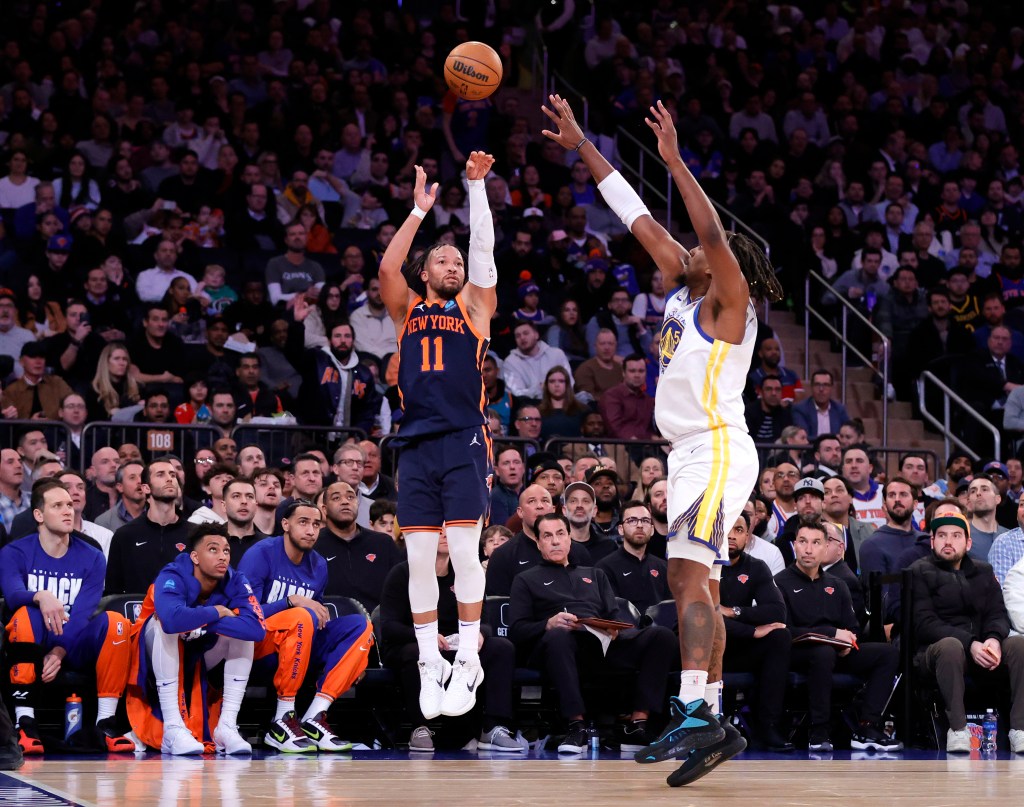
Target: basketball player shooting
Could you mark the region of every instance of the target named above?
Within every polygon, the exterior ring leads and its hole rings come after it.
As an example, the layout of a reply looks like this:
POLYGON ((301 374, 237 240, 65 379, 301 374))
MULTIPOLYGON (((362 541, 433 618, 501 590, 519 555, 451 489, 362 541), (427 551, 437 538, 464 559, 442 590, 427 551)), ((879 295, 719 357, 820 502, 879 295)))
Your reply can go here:
POLYGON ((680 286, 668 296, 660 343, 661 376, 656 395, 656 421, 663 436, 670 441, 668 499, 670 529, 668 534, 669 582, 677 605, 682 664, 680 695, 670 701, 671 720, 662 735, 634 757, 641 764, 681 758, 686 762, 667 779, 674 786, 691 783, 745 748, 745 740, 720 714, 725 627, 719 608, 720 567, 728 562, 726 536, 758 479, 758 458, 745 423, 742 393, 754 346, 758 322, 750 299, 779 300, 782 291, 766 256, 747 236, 726 232, 713 206, 680 157, 676 132, 670 115, 660 101, 647 122, 658 138, 658 148, 682 196, 700 244, 689 252, 655 221, 638 195, 583 134, 566 100, 554 94, 543 111, 557 126, 558 132, 544 131, 545 136, 578 153, 591 172, 605 200, 654 260, 670 286, 680 286))
POLYGON ((457 247, 436 243, 411 264, 407 273, 425 286, 422 296, 411 290, 402 269, 421 222, 435 201, 437 182, 427 189, 425 171, 416 165, 415 206, 387 248, 380 267, 381 295, 395 324, 399 343, 399 385, 403 414, 397 438, 399 491, 397 519, 406 537, 410 576, 409 593, 419 651, 420 705, 425 718, 462 715, 472 708, 484 675, 478 656, 481 639, 479 628, 485 580, 478 553, 482 519, 487 510, 490 472, 490 443, 483 406, 486 399, 481 370, 489 343, 490 322, 497 305, 493 223, 483 184, 495 158, 482 152, 471 152, 466 164, 470 206, 470 241, 468 259, 457 247), (451 648, 437 628, 438 588, 435 561, 441 526, 445 526, 459 610, 459 635, 454 667, 440 653, 451 648))

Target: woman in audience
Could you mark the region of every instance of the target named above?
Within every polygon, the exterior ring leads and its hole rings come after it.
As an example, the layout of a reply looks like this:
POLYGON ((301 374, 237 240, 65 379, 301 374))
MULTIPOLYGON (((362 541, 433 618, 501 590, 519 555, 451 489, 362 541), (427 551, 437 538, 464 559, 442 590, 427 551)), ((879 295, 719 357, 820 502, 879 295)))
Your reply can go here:
POLYGON ((170 319, 169 330, 187 344, 202 344, 205 340, 205 322, 204 313, 205 307, 198 297, 193 295, 189 281, 183 277, 176 277, 172 281, 161 303, 167 311, 170 319))
POLYGON ((0 180, 0 209, 15 209, 34 202, 35 198, 35 188, 40 180, 28 174, 29 164, 28 154, 22 150, 16 150, 11 153, 8 162, 8 174, 0 180))
POLYGON ((53 186, 58 205, 62 208, 69 211, 76 207, 85 207, 93 211, 101 205, 101 194, 98 184, 92 177, 92 170, 85 156, 76 149, 69 157, 65 165, 63 176, 54 180, 53 186))
POLYGON ((650 279, 650 290, 639 294, 633 299, 632 315, 642 320, 644 325, 651 331, 656 334, 660 333, 664 316, 666 298, 663 277, 661 271, 656 269, 650 279))
POLYGON ((90 420, 105 421, 110 420, 120 409, 137 404, 140 399, 139 386, 129 372, 131 361, 129 353, 125 345, 119 342, 110 342, 102 351, 99 358, 96 372, 91 385, 95 395, 88 400, 90 420))
POLYGON ((319 348, 328 344, 327 331, 333 325, 346 320, 347 316, 343 307, 344 293, 338 283, 328 281, 321 289, 316 306, 312 307, 305 321, 305 348, 319 348))
POLYGON ((20 326, 29 330, 39 339, 43 339, 66 330, 66 324, 63 312, 59 303, 46 293, 42 282, 37 272, 28 276, 24 292, 21 296, 18 314, 18 322, 20 326))
POLYGON ((308 253, 337 254, 337 249, 333 242, 330 232, 321 219, 316 206, 312 204, 305 204, 300 207, 296 218, 305 227, 307 234, 307 240, 306 249, 308 253))
POLYGON ((542 392, 542 399, 538 408, 542 418, 541 435, 542 440, 555 436, 573 437, 581 434, 580 430, 583 417, 588 410, 574 398, 569 372, 565 368, 557 366, 550 369, 545 376, 542 392))
POLYGON ((548 329, 544 340, 549 346, 560 348, 570 361, 570 365, 574 367, 589 358, 589 349, 586 337, 585 328, 581 321, 579 304, 571 298, 563 301, 559 311, 556 323, 548 329))
POLYGON ((646 500, 650 487, 654 481, 666 475, 667 471, 665 460, 658 456, 648 456, 641 460, 639 468, 639 480, 633 483, 634 487, 630 498, 642 501, 646 500))

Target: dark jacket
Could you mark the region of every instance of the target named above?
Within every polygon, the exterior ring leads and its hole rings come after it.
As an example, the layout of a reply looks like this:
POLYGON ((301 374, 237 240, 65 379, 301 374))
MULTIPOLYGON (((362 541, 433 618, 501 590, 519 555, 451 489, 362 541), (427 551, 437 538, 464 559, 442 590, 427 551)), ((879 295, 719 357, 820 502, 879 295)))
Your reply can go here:
POLYGON ((668 584, 667 562, 663 559, 645 552, 643 559, 639 559, 623 548, 619 548, 595 564, 597 568, 605 572, 616 595, 626 599, 635 605, 642 616, 650 606, 672 597, 668 584))
POLYGON ((793 424, 793 416, 790 407, 777 406, 772 408, 769 412, 765 412, 759 400, 746 405, 745 418, 749 433, 754 440, 765 439, 769 442, 778 442, 784 428, 793 424), (762 428, 768 418, 770 418, 770 434, 761 434, 762 428))
POLYGON ((349 540, 340 539, 325 526, 321 531, 314 548, 327 561, 328 581, 325 591, 326 595, 351 597, 357 599, 371 615, 379 603, 385 580, 390 570, 404 560, 401 551, 390 537, 382 533, 366 529, 357 529, 355 535, 349 540))
POLYGON ((1009 635, 1010 624, 1000 587, 990 564, 965 556, 959 570, 954 570, 949 563, 932 554, 912 564, 915 648, 922 649, 946 637, 951 637, 959 640, 969 655, 972 642, 993 638, 1002 641, 1009 635))
POLYGON ((517 576, 512 585, 509 615, 509 638, 517 645, 532 645, 544 635, 547 620, 556 613, 566 611, 578 617, 616 618, 618 610, 614 589, 603 571, 589 566, 577 566, 571 562, 566 566, 542 560, 538 566, 517 576))
POLYGON ((852 570, 845 560, 841 560, 828 568, 827 572, 841 579, 846 585, 850 593, 853 608, 860 626, 867 626, 867 611, 864 590, 860 579, 852 570))
POLYGON ((775 581, 786 603, 788 625, 794 638, 807 633, 817 633, 834 637, 837 629, 844 629, 857 633, 859 627, 848 588, 841 579, 827 572, 821 573, 816 580, 812 580, 795 563, 775 576, 775 581))
POLYGON ((786 623, 786 608, 784 599, 775 582, 768 566, 762 561, 743 552, 736 563, 723 566, 720 584, 720 598, 723 606, 741 608, 738 616, 724 619, 727 637, 753 638, 756 627, 775 622, 786 623))
POLYGON ((145 592, 164 567, 175 560, 178 555, 188 550, 187 529, 186 520, 180 513, 176 522, 165 526, 159 525, 150 520, 147 513, 114 532, 108 556, 105 591, 106 595, 145 592))
POLYGON ((382 399, 369 368, 357 361, 353 367, 344 370, 349 375, 344 385, 347 397, 346 401, 341 400, 342 385, 339 371, 329 352, 329 348, 308 351, 303 376, 303 384, 300 396, 305 405, 306 421, 311 424, 324 425, 333 425, 340 406, 348 411, 344 422, 349 426, 362 429, 369 435, 374 427, 374 421, 380 410, 382 399))
MULTIPOLYGON (((542 562, 541 554, 536 542, 520 531, 510 540, 495 550, 488 562, 485 595, 490 596, 510 596, 514 579, 520 574, 535 567, 542 562)), ((569 562, 574 565, 590 565, 590 557, 586 550, 578 542, 572 542, 569 554, 569 562)))

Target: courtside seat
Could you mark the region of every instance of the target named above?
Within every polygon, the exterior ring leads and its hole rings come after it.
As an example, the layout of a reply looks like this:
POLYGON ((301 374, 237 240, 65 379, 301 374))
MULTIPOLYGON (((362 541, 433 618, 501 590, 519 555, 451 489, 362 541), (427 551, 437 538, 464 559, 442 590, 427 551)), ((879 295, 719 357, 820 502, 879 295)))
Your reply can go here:
POLYGON ((145 598, 145 594, 130 593, 110 595, 102 597, 97 607, 96 613, 111 611, 124 616, 133 623, 137 621, 145 598))

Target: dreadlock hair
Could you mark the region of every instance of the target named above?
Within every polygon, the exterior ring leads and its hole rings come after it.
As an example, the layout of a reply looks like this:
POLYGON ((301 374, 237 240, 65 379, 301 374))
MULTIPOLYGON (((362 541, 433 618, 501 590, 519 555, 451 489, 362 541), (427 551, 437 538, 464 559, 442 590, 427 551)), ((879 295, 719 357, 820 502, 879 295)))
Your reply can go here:
POLYGON ((744 234, 736 232, 727 232, 727 241, 739 265, 741 272, 747 281, 751 298, 757 301, 775 302, 783 298, 784 292, 776 276, 770 261, 762 248, 750 238, 744 234))
POLYGON ((426 285, 420 276, 430 256, 440 248, 448 246, 456 249, 462 257, 466 271, 466 276, 468 281, 468 258, 465 252, 460 246, 438 241, 428 248, 422 251, 419 255, 406 265, 403 271, 409 288, 418 295, 425 298, 426 294, 426 285))

